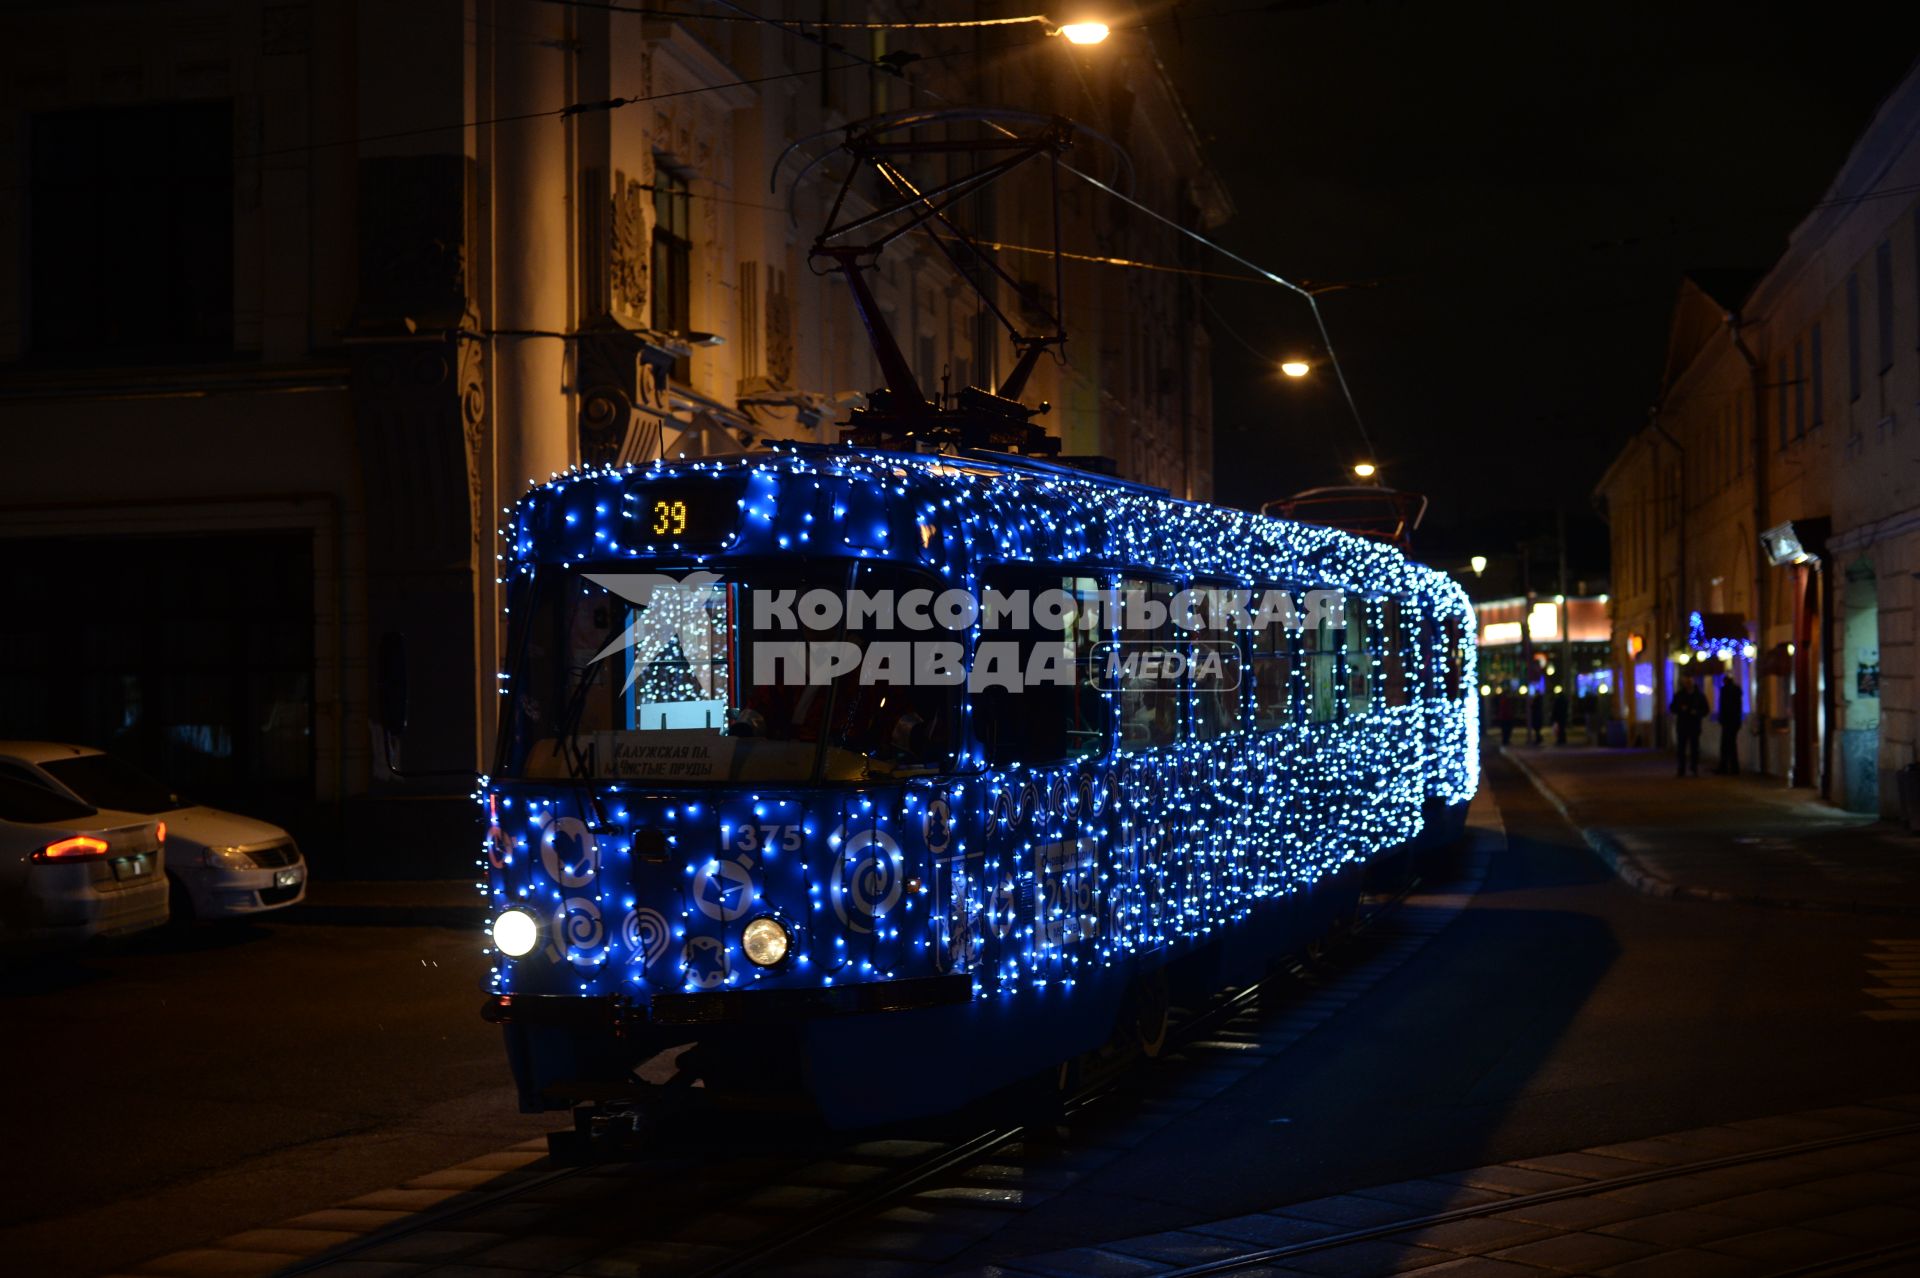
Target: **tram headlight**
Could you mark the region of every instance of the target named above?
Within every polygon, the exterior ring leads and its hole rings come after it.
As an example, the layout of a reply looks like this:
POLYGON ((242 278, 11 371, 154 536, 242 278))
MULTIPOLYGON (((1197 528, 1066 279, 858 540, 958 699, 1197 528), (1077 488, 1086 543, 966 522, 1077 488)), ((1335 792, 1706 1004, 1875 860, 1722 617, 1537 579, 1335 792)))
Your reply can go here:
POLYGON ((749 921, 742 932, 742 949, 748 959, 759 966, 771 968, 786 960, 791 947, 791 936, 785 925, 775 917, 764 915, 749 921))
POLYGON ((513 958, 523 957, 533 951, 538 942, 540 925, 533 915, 522 909, 508 909, 495 918, 491 928, 493 943, 499 951, 513 958))

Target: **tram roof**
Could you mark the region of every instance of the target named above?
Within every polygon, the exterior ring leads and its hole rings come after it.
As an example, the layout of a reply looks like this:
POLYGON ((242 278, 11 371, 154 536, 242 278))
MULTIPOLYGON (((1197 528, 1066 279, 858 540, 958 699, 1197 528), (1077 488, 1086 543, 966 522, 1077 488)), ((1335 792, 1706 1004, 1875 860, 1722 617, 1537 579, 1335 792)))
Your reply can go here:
MULTIPOLYGON (((1094 563, 1137 563, 1204 577, 1275 580, 1361 591, 1448 598, 1444 611, 1471 613, 1465 594, 1450 577, 1412 561, 1392 546, 1332 529, 1179 498, 1161 488, 1043 460, 982 451, 928 454, 834 445, 786 445, 777 451, 716 458, 658 461, 643 467, 576 468, 532 489, 513 511, 512 560, 524 562, 595 559, 590 541, 574 549, 549 542, 526 518, 531 511, 563 503, 583 485, 610 495, 664 480, 734 476, 762 477, 770 493, 764 509, 748 509, 762 523, 793 516, 771 497, 795 477, 844 491, 887 485, 941 522, 957 507, 980 517, 1006 553, 981 558, 1039 558, 1042 554, 1094 563)), ((913 557, 871 547, 842 550, 821 541, 806 548, 824 558, 839 553, 880 559, 913 557)), ((685 557, 708 560, 723 553, 715 547, 685 557)), ((726 554, 751 553, 749 546, 735 545, 726 554)), ((780 540, 781 551, 799 548, 780 540)))

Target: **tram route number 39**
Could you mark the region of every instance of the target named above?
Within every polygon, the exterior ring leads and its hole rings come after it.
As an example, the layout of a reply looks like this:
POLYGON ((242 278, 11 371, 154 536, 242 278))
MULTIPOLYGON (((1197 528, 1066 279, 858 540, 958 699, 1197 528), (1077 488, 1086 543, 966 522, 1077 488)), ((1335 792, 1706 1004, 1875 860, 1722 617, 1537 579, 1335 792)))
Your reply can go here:
POLYGON ((738 827, 733 840, 734 849, 743 852, 758 852, 764 850, 797 851, 802 845, 802 833, 799 825, 765 825, 743 824, 738 827))
POLYGON ((652 503, 650 528, 655 535, 670 535, 685 534, 688 526, 688 505, 685 500, 671 499, 659 499, 652 503))

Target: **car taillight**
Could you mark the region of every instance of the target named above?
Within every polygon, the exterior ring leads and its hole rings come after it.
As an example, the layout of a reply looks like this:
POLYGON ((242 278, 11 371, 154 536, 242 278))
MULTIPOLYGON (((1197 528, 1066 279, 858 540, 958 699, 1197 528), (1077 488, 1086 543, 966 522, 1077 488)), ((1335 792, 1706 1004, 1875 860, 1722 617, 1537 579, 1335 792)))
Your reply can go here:
POLYGON ((166 823, 163 821, 157 822, 157 841, 163 845, 166 839, 167 831, 166 823))
POLYGON ((87 836, 76 836, 51 844, 33 854, 33 860, 40 861, 89 859, 104 856, 108 850, 108 844, 103 840, 87 836))

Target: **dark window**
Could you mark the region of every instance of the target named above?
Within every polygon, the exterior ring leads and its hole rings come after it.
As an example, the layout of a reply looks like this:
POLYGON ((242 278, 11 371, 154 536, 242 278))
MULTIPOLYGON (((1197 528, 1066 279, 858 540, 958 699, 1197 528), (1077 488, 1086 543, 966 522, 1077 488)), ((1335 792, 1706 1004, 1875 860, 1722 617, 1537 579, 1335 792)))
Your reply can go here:
POLYGON ((1878 316, 1879 369, 1882 374, 1892 368, 1894 361, 1894 279, 1891 241, 1883 241, 1876 250, 1875 270, 1878 301, 1878 316))
MULTIPOLYGON (((1291 723, 1295 697, 1292 684, 1292 674, 1298 663, 1295 655, 1293 635, 1283 618, 1276 617, 1256 628, 1252 637, 1252 654, 1250 676, 1253 687, 1255 728, 1269 730, 1291 723)), ((1256 604, 1269 591, 1279 587, 1259 587, 1252 593, 1256 604)))
POLYGON ((1824 384, 1822 330, 1818 323, 1812 326, 1810 340, 1811 374, 1812 422, 1816 428, 1824 423, 1824 384))
POLYGON ((107 754, 90 754, 43 762, 40 766, 58 782, 96 808, 150 814, 169 812, 185 806, 185 801, 163 784, 121 760, 107 754))
POLYGON ((1243 723, 1243 688, 1242 631, 1236 627, 1233 611, 1228 605, 1237 593, 1233 586, 1223 585, 1195 586, 1192 613, 1198 624, 1190 636, 1192 693, 1195 737, 1204 741, 1242 730, 1243 723))
POLYGON ((1804 376, 1804 344, 1796 341, 1793 358, 1793 371, 1794 433, 1796 438, 1804 436, 1806 427, 1806 404, 1804 376))
POLYGON ((230 358, 233 352, 233 134, 231 102, 223 100, 75 110, 35 115, 30 122, 30 350, 56 362, 112 363, 230 358))
MULTIPOLYGON (((655 225, 652 240, 653 328, 684 337, 690 329, 691 222, 689 189, 686 176, 656 162, 654 186, 655 225)), ((684 384, 690 373, 687 359, 676 360, 672 375, 684 384)))
POLYGON ((1343 629, 1332 626, 1331 619, 1323 616, 1318 625, 1303 632, 1308 689, 1308 717, 1310 722, 1320 724, 1336 722, 1343 717, 1346 706, 1342 669, 1343 629))
POLYGON ((1861 392, 1861 355, 1859 283, 1857 275, 1849 274, 1846 286, 1848 365, 1848 388, 1850 400, 1857 400, 1861 392))
POLYGON ((983 592, 976 666, 986 660, 986 644, 998 645, 1000 657, 1010 656, 1017 671, 1037 670, 1036 657, 1044 658, 1059 677, 1027 683, 1013 691, 997 681, 985 685, 973 698, 972 725, 992 765, 1043 764, 1110 753, 1111 697, 1101 689, 1113 651, 1104 595, 1109 582, 1096 576, 1078 576, 1072 568, 1007 566, 989 572, 983 592), (1045 595, 1056 590, 1074 603, 1070 612, 1061 614, 1042 606, 1045 595), (1089 627, 1084 619, 1098 615, 1101 625, 1089 627))
POLYGON ((9 778, 0 778, 0 820, 30 824, 82 821, 94 815, 94 810, 68 797, 41 786, 9 778))
POLYGON ((1120 682, 1119 738, 1122 748, 1137 749, 1170 745, 1179 739, 1182 724, 1181 695, 1186 680, 1166 674, 1167 656, 1184 648, 1183 635, 1175 626, 1170 605, 1177 588, 1167 583, 1129 577, 1121 582, 1124 612, 1120 646, 1125 658, 1137 664, 1120 682), (1147 624, 1159 619, 1160 625, 1147 624))

